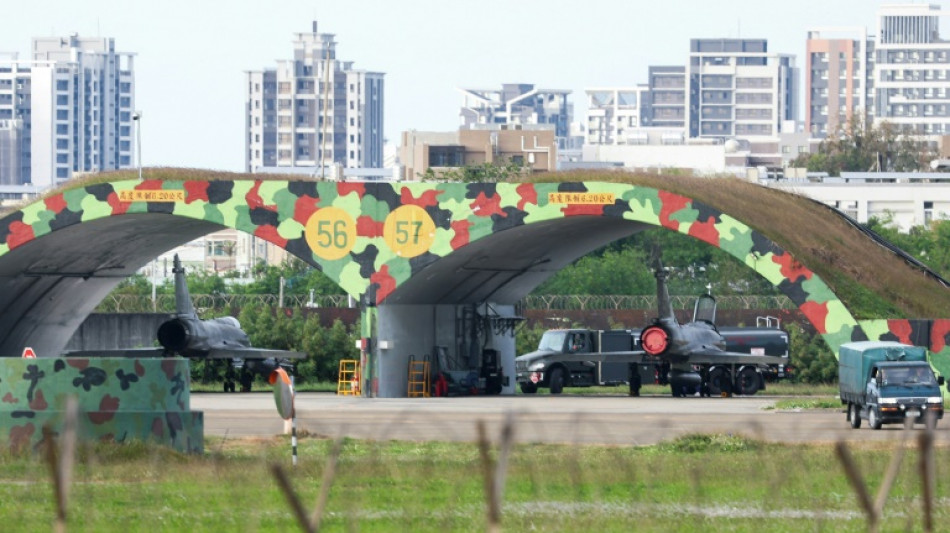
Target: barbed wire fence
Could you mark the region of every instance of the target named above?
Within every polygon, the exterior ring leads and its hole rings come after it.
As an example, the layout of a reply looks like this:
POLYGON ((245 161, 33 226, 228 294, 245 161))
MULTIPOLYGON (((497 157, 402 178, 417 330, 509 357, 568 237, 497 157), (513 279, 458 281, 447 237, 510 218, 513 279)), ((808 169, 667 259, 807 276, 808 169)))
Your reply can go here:
MULTIPOLYGON (((302 295, 284 295, 283 300, 277 294, 192 294, 193 305, 199 309, 240 309, 244 307, 321 308, 335 308, 352 307, 355 301, 346 294, 316 296, 302 295)), ((518 309, 544 310, 548 311, 569 310, 655 309, 657 305, 655 295, 529 295, 518 303, 518 309)), ((175 312, 175 297, 171 294, 158 294, 154 300, 149 295, 110 294, 99 305, 96 310, 101 313, 175 312)), ((795 309, 794 305, 786 296, 770 295, 725 295, 716 297, 719 309, 795 309)), ((677 295, 670 298, 674 309, 690 309, 696 296, 677 295)))

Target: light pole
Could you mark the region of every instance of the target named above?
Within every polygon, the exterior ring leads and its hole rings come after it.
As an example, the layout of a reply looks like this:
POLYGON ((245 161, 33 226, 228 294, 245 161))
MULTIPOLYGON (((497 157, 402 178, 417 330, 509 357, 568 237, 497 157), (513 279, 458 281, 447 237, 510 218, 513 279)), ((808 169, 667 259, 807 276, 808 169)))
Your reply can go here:
POLYGON ((135 111, 133 115, 133 121, 135 122, 136 132, 136 140, 137 144, 136 153, 137 151, 138 175, 140 182, 142 179, 142 166, 141 143, 141 125, 142 111, 135 111))

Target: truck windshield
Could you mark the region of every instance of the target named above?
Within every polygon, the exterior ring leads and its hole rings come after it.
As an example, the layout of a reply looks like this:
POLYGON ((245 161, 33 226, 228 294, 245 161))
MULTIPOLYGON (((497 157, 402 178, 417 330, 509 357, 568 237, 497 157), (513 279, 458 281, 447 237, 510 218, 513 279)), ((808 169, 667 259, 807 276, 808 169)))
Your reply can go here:
POLYGON ((549 331, 544 333, 540 341, 538 348, 539 351, 555 351, 559 352, 563 350, 567 332, 563 331, 549 331))
POLYGON ((882 369, 883 384, 900 385, 913 385, 917 384, 924 385, 933 385, 937 382, 930 368, 921 366, 910 368, 892 368, 882 369))
POLYGON ((909 371, 905 384, 906 383, 911 384, 930 385, 934 385, 936 382, 934 375, 930 368, 918 367, 909 371))

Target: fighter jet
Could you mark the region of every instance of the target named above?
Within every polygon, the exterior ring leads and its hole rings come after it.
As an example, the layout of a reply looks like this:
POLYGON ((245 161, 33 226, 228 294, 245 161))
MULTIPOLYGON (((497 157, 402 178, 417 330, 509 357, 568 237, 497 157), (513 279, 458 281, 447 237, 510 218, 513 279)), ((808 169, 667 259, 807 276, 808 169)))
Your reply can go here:
POLYGON ((716 299, 710 294, 703 294, 696 299, 692 321, 681 325, 673 313, 666 281, 668 274, 657 255, 654 261, 657 286, 658 316, 640 332, 640 346, 646 356, 660 360, 670 365, 669 381, 675 397, 697 388, 706 395, 731 392, 733 375, 736 389, 753 393, 760 388, 761 378, 756 369, 758 365, 787 364, 787 333, 771 328, 732 328, 722 331, 716 327, 716 299), (747 347, 756 345, 760 353, 729 351, 726 346, 747 347), (768 348, 776 346, 784 346, 785 356, 764 354, 768 348))
POLYGON ((716 324, 716 299, 710 294, 703 294, 695 302, 693 321, 680 325, 673 312, 666 282, 668 275, 656 251, 654 255, 654 268, 657 286, 658 316, 642 330, 619 330, 604 332, 585 329, 553 330, 545 333, 536 351, 516 357, 516 378, 524 393, 534 393, 539 386, 549 387, 553 394, 560 393, 564 386, 582 386, 594 384, 600 381, 593 373, 599 363, 629 363, 627 375, 631 396, 639 396, 641 385, 640 367, 657 369, 661 383, 670 382, 673 396, 730 394, 734 391, 748 395, 755 394, 765 384, 760 370, 770 365, 788 365, 788 335, 778 328, 750 328, 746 327, 718 328, 716 324))
MULTIPOLYGON (((178 355, 189 358, 210 359, 229 359, 233 368, 245 368, 264 377, 272 384, 279 388, 288 381, 285 369, 290 368, 290 359, 305 358, 305 353, 252 347, 247 335, 242 329, 238 320, 231 316, 204 320, 199 318, 194 308, 187 287, 184 269, 177 254, 172 262, 175 279, 176 312, 174 317, 159 326, 156 337, 161 348, 143 348, 71 351, 63 354, 69 357, 97 356, 102 357, 156 357, 178 355)), ((235 390, 233 383, 229 379, 225 384, 225 389, 235 390)))

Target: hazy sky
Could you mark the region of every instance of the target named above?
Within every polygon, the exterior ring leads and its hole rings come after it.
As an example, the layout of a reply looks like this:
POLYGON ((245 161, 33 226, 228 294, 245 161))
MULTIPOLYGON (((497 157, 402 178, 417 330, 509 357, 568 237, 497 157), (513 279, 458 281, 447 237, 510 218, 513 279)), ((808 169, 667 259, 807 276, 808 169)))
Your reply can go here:
MULTIPOLYGON (((455 87, 498 88, 503 83, 532 83, 540 87, 572 90, 576 121, 584 118, 585 88, 645 84, 648 65, 686 64, 690 38, 767 38, 771 52, 796 54, 796 65, 803 69, 806 32, 810 27, 865 26, 875 34, 875 11, 880 4, 866 0, 788 0, 781 2, 758 0, 666 0, 644 2, 632 0, 472 0, 310 0, 35 0, 19 3, 0 18, 0 52, 17 52, 27 60, 32 37, 69 35, 114 37, 118 51, 135 53, 136 107, 141 110, 144 166, 176 166, 244 171, 244 71, 276 66, 276 59, 291 59, 293 33, 310 31, 312 20, 317 19, 320 32, 336 34, 338 59, 354 61, 354 68, 385 72, 385 135, 393 143, 407 129, 447 131, 458 128, 461 97, 455 87)), ((947 0, 931 2, 950 10, 947 0)))

